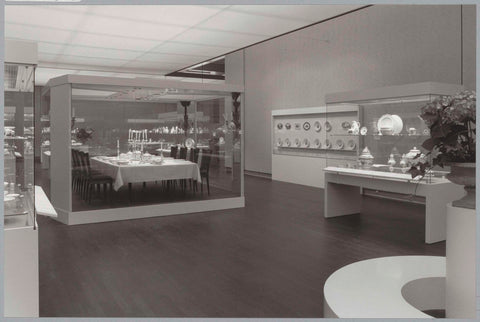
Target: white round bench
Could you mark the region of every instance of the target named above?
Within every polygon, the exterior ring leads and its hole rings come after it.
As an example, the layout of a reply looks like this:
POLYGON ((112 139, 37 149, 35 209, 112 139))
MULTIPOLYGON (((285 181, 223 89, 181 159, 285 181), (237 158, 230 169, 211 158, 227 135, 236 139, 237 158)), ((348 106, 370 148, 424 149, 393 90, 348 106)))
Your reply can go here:
POLYGON ((433 318, 421 311, 426 310, 432 310, 445 309, 445 289, 446 261, 445 257, 431 256, 392 256, 372 259, 356 262, 343 267, 330 275, 324 286, 324 318, 433 318))

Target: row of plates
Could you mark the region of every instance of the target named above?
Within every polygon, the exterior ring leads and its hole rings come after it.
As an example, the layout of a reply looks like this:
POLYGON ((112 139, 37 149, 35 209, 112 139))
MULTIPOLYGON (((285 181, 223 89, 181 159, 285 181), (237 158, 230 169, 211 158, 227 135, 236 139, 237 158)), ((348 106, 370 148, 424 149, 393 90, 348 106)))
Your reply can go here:
MULTIPOLYGON (((301 130, 302 127, 306 132, 310 130, 312 126, 310 122, 306 121, 301 126, 301 123, 294 123, 294 129, 297 130, 301 130)), ((282 124, 284 123, 277 123, 277 126, 278 130, 282 130, 284 128, 287 130, 293 129, 291 123, 286 122, 288 123, 282 124)), ((316 132, 320 132, 322 129, 322 124, 319 122, 321 121, 317 121, 313 123, 313 127, 316 132)), ((324 127, 326 132, 330 132, 332 129, 332 125, 327 121, 325 122, 324 123, 324 127)))
MULTIPOLYGON (((315 139, 312 143, 306 138, 302 141, 298 138, 291 142, 288 138, 284 140, 278 138, 276 143, 278 147, 294 147, 313 148, 317 148, 332 149, 332 145, 332 143, 328 139, 322 143, 319 139, 315 139)), ((342 150, 342 149, 349 150, 353 150, 356 148, 356 144, 354 140, 349 140, 346 145, 342 139, 338 139, 333 147, 333 149, 342 150)))

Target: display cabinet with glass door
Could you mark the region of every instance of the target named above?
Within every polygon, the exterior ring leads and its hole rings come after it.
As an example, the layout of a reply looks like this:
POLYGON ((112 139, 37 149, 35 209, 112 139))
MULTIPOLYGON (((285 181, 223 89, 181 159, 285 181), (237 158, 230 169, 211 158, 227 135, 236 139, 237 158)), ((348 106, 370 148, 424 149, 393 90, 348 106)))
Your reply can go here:
MULTIPOLYGON (((349 156, 344 158, 329 158, 328 166, 356 169, 360 171, 373 171, 379 175, 385 175, 397 178, 412 179, 408 171, 412 165, 421 160, 427 158, 427 152, 422 146, 423 142, 430 137, 429 129, 420 116, 421 108, 440 95, 451 95, 462 89, 460 86, 447 84, 431 83, 421 83, 402 86, 396 86, 365 91, 338 93, 327 95, 327 108, 330 112, 334 112, 336 107, 346 103, 358 105, 358 118, 352 118, 334 126, 337 128, 326 134, 332 145, 332 149, 340 151, 350 151, 349 156)), ((443 177, 446 173, 444 169, 434 169, 424 178, 427 182, 434 177, 443 177)))
POLYGON ((34 66, 21 64, 5 63, 4 139, 4 223, 6 228, 30 226, 34 227, 35 223, 34 200, 34 109, 34 66))

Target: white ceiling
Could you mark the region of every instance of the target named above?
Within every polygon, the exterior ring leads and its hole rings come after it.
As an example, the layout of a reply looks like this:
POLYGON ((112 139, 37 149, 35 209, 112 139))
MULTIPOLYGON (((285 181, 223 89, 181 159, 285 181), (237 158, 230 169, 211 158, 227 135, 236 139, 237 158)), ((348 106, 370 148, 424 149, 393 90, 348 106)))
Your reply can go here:
POLYGON ((39 47, 39 63, 36 75, 36 83, 41 85, 52 77, 67 73, 132 77, 150 75, 161 77, 166 74, 198 63, 307 25, 317 22, 359 7, 352 5, 159 5, 6 5, 5 10, 5 37, 14 39, 36 41, 39 47))

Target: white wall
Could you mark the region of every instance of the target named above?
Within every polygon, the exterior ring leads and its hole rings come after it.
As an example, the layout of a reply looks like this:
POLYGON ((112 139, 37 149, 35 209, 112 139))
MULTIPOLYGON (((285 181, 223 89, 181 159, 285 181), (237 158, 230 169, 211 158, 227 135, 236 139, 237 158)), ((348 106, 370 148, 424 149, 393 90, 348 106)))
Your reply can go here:
MULTIPOLYGON (((245 49, 245 169, 251 171, 271 173, 271 109, 278 109, 324 105, 325 93, 426 81, 432 81, 461 84, 462 80, 461 6, 410 6, 376 5, 245 49)), ((468 58, 463 67, 464 72, 470 70, 474 73, 473 60, 468 58)))

